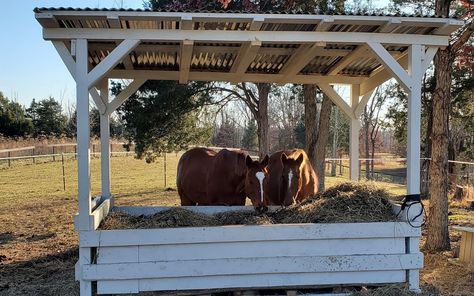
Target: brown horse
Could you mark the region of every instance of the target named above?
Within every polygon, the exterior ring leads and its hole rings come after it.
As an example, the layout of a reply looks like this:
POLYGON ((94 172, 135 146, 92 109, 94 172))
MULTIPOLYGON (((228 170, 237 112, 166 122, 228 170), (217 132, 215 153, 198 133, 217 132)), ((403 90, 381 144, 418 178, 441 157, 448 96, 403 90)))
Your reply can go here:
POLYGON ((193 148, 184 153, 180 159, 178 164, 177 183, 178 192, 180 196, 182 206, 197 205, 226 205, 230 206, 239 205, 245 205, 246 197, 249 197, 254 207, 260 210, 264 205, 264 201, 268 192, 268 176, 267 167, 269 159, 267 155, 262 162, 253 161, 247 153, 240 151, 232 151, 224 149, 217 152, 207 148, 193 148))
POLYGON ((269 205, 279 205, 286 206, 300 202, 316 193, 318 184, 317 177, 312 167, 307 155, 303 149, 294 149, 292 150, 278 151, 271 155, 268 168, 270 176, 269 179, 270 186, 269 199, 265 202, 269 205))

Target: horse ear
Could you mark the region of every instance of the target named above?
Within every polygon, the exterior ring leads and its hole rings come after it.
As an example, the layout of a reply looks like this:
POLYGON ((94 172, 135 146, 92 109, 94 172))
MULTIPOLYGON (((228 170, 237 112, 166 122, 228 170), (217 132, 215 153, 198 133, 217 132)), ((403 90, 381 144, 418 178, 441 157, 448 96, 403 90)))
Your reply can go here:
POLYGON ((301 165, 304 159, 304 155, 301 153, 296 160, 297 164, 300 165, 301 165))
POLYGON ((268 166, 269 160, 269 156, 267 155, 266 154, 264 158, 260 163, 261 165, 265 167, 268 166))
POLYGON ((249 167, 250 167, 253 162, 252 158, 248 155, 246 157, 246 166, 249 167))
POLYGON ((287 155, 284 153, 281 154, 281 159, 282 163, 285 163, 288 159, 287 155))

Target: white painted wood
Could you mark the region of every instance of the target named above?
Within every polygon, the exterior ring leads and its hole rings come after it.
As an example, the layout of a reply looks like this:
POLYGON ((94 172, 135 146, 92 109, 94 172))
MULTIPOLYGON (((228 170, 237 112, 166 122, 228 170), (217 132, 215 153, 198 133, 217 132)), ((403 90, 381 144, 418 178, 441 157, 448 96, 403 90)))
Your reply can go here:
POLYGON ((139 285, 140 280, 122 280, 118 281, 102 281, 98 282, 97 287, 97 293, 100 294, 107 294, 130 293, 138 293, 140 292, 139 285))
POLYGON ((138 91, 138 89, 148 80, 145 78, 136 78, 109 103, 107 107, 107 114, 110 115, 124 102, 131 96, 138 91))
POLYGON ((76 82, 76 99, 77 121, 77 144, 78 166, 78 185, 79 221, 78 230, 91 230, 93 226, 91 223, 91 207, 90 184, 90 158, 89 143, 90 139, 89 116, 89 94, 87 82, 88 60, 87 40, 83 39, 78 39, 76 43, 76 72, 75 76, 76 82))
POLYGON ((254 17, 250 25, 249 31, 259 31, 265 20, 263 17, 257 16, 259 17, 254 17))
POLYGON ((181 42, 180 61, 180 68, 179 79, 179 83, 184 84, 188 82, 189 73, 190 69, 190 65, 193 51, 193 47, 194 43, 192 40, 184 40, 181 42))
MULTIPOLYGON (((148 215, 152 215, 164 211, 177 208, 173 206, 118 206, 113 209, 114 212, 123 212, 133 216, 148 215)), ((244 211, 253 212, 255 211, 253 206, 181 206, 178 208, 183 209, 190 210, 194 212, 208 214, 213 214, 225 212, 236 211, 244 211)), ((272 212, 282 208, 281 206, 269 206, 269 211, 272 212)))
POLYGON ((181 17, 181 27, 180 25, 181 30, 192 30, 193 28, 193 21, 192 17, 188 16, 185 16, 181 17))
POLYGON ((359 134, 361 125, 359 117, 356 113, 356 109, 359 105, 360 85, 351 85, 351 107, 353 111, 354 115, 350 119, 350 132, 349 147, 350 169, 350 179, 353 181, 359 181, 359 153, 360 155, 359 146, 359 134))
MULTIPOLYGON (((356 118, 360 118, 365 107, 375 91, 376 90, 371 90, 363 95, 360 100, 360 101, 355 108, 354 114, 356 118)), ((360 88, 359 89, 360 91, 360 88)))
POLYGON ((419 35, 415 34, 396 34, 374 33, 344 32, 299 32, 278 31, 280 32, 266 31, 236 31, 192 30, 158 30, 136 29, 131 30, 123 29, 100 29, 76 28, 72 29, 56 28, 43 28, 43 38, 46 40, 61 40, 78 39, 82 38, 96 40, 125 40, 160 41, 177 42, 188 39, 197 42, 222 42, 222 41, 239 43, 244 42, 249 42, 257 40, 264 42, 297 43, 311 43, 318 42, 363 44, 364 41, 371 40, 371 43, 380 43, 398 45, 423 44, 429 46, 448 46, 448 36, 419 35))
POLYGON ((405 221, 410 221, 412 225, 419 227, 421 225, 423 218, 423 212, 422 214, 423 209, 422 205, 419 203, 408 202, 406 207, 402 212, 401 208, 401 204, 392 204, 392 209, 394 214, 397 215, 399 220, 402 221, 407 222, 405 221))
MULTIPOLYGON (((97 65, 91 70, 87 77, 87 85, 90 87, 94 85, 103 78, 106 73, 113 68, 140 43, 140 39, 127 39, 123 41, 111 52, 97 65)), ((111 31, 120 31, 119 29, 115 29, 111 31)))
MULTIPOLYGON (((250 42, 246 42, 241 45, 239 52, 236 58, 234 60, 230 72, 236 74, 236 78, 242 76, 246 71, 249 65, 254 61, 257 54, 260 48, 262 43, 259 41, 255 40, 250 42)), ((237 81, 237 79, 234 80, 237 81)))
MULTIPOLYGON (((361 84, 361 95, 364 95, 374 90, 378 86, 392 78, 393 78, 393 74, 387 69, 381 66, 380 71, 374 70, 371 75, 369 79, 361 84)), ((397 60, 397 61, 402 67, 403 68, 407 68, 408 61, 408 57, 407 54, 402 54, 397 60)))
POLYGON ((324 32, 328 30, 330 26, 331 26, 334 24, 335 18, 332 16, 328 16, 326 17, 321 19, 316 28, 316 31, 320 32, 324 32))
POLYGON ((360 45, 353 51, 349 54, 344 57, 328 71, 328 75, 336 75, 342 70, 356 59, 357 59, 367 54, 368 48, 364 45, 360 45))
MULTIPOLYGON (((318 273, 285 274, 284 277, 280 274, 256 275, 241 275, 223 276, 180 278, 150 279, 143 279, 139 280, 139 291, 164 291, 191 290, 241 288, 288 288, 293 287, 297 288, 308 287, 313 287, 317 285, 338 285, 342 284, 355 285, 393 283, 405 282, 405 271, 363 271, 359 272, 318 273)), ((118 292, 115 290, 106 290, 106 288, 111 288, 116 287, 115 283, 120 283, 123 281, 98 281, 98 291, 105 294, 118 292)), ((124 289, 123 293, 128 292, 124 289)))
POLYGON ((420 161, 421 111, 421 94, 422 66, 421 60, 425 49, 420 45, 412 45, 409 49, 409 55, 408 72, 410 73, 412 81, 412 86, 411 90, 408 94, 407 142, 407 194, 420 194, 420 161))
POLYGON ((426 50, 425 54, 422 57, 422 73, 424 74, 429 67, 432 61, 438 50, 438 47, 428 47, 426 50))
POLYGON ((245 258, 260 258, 279 257, 283 255, 296 257, 307 256, 330 256, 353 255, 388 254, 401 254, 405 253, 405 238, 374 238, 370 239, 339 239, 317 240, 264 241, 244 242, 185 244, 163 245, 132 246, 120 247, 99 247, 98 252, 97 264, 108 263, 147 262, 185 260, 223 259, 228 258, 232 259, 245 258))
MULTIPOLYGON (((271 83, 276 81, 289 83, 308 84, 314 84, 318 82, 330 84, 359 84, 367 80, 367 77, 347 76, 337 75, 339 76, 329 76, 313 74, 311 75, 297 75, 290 79, 285 81, 282 74, 260 74, 246 73, 242 74, 217 72, 201 72, 193 71, 189 73, 189 80, 194 81, 242 81, 263 82, 267 82, 271 83)), ((139 79, 162 80, 179 80, 179 71, 140 70, 129 71, 125 70, 112 70, 106 75, 108 78, 129 79, 139 79)))
POLYGON ((131 263, 102 264, 82 265, 82 272, 83 280, 108 280, 154 278, 167 278, 224 275, 272 274, 291 273, 304 273, 366 271, 372 271, 417 269, 422 267, 423 255, 420 253, 416 254, 372 255, 342 256, 289 257, 257 258, 249 258, 202 260, 172 261, 131 263))
POLYGON ((333 88, 333 87, 328 84, 316 82, 320 89, 332 100, 334 104, 340 108, 349 118, 353 118, 354 116, 353 112, 351 108, 344 100, 333 88))
POLYGON ((391 18, 390 20, 385 23, 387 24, 385 24, 379 28, 378 32, 381 33, 389 33, 393 31, 396 27, 401 26, 399 25, 403 22, 400 19, 396 18, 391 18))
POLYGON ((52 13, 40 13, 42 14, 37 14, 36 17, 37 21, 40 23, 42 27, 47 28, 56 28, 60 26, 52 13))
POLYGON ((283 82, 287 81, 292 80, 292 77, 297 75, 308 63, 316 57, 318 53, 320 48, 325 46, 325 43, 316 43, 314 44, 303 44, 297 49, 295 51, 282 68, 278 73, 283 75, 282 80, 283 82))
MULTIPOLYGON (((78 261, 79 269, 79 273, 80 277, 78 279, 76 276, 76 280, 79 280, 80 284, 80 295, 83 296, 92 296, 92 282, 84 279, 82 272, 84 266, 86 266, 92 263, 91 250, 92 249, 88 248, 79 247, 79 257, 78 261)), ((77 272, 76 275, 77 277, 77 272)))
MULTIPOLYGON (((101 190, 103 198, 111 198, 111 186, 110 163, 110 115, 104 110, 100 115, 100 130, 101 152, 101 190)), ((108 79, 103 79, 100 84, 100 94, 101 102, 105 105, 109 105, 109 84, 108 79)))
POLYGON ((96 87, 93 87, 89 89, 89 92, 100 114, 104 114, 106 111, 106 105, 103 101, 101 97, 101 93, 100 95, 96 87))
POLYGON ((93 220, 93 228, 94 230, 98 228, 102 220, 107 216, 110 211, 112 205, 111 204, 111 200, 112 199, 108 198, 103 200, 101 204, 93 211, 91 215, 93 220))
POLYGON ((65 45, 63 41, 52 41, 53 44, 56 50, 61 58, 63 62, 66 66, 72 77, 75 77, 76 73, 76 63, 68 49, 65 45))
POLYGON ((84 232, 80 239, 81 246, 89 247, 106 246, 149 245, 164 244, 197 243, 254 241, 273 240, 329 239, 350 238, 383 238, 406 237, 418 237, 421 232, 419 228, 414 228, 403 222, 375 222, 373 223, 345 223, 323 224, 290 224, 268 225, 242 226, 197 227, 150 229, 118 230, 105 230, 84 232))
POLYGON ((395 59, 380 43, 372 42, 367 43, 373 53, 377 56, 379 61, 384 65, 385 69, 391 72, 392 76, 397 79, 397 80, 404 88, 407 92, 410 91, 412 82, 410 77, 400 64, 395 59))

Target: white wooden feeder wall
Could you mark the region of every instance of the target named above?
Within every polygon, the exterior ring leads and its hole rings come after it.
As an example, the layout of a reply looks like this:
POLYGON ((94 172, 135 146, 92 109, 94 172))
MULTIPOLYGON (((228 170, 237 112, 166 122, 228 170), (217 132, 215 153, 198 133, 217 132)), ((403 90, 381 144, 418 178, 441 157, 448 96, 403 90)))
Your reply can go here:
MULTIPOLYGON (((418 247, 420 229, 409 226, 402 218, 399 222, 206 227, 202 228, 96 231, 97 227, 113 206, 110 181, 109 120, 111 114, 147 80, 210 81, 316 84, 351 120, 350 137, 350 176, 353 181, 359 178, 359 145, 360 115, 375 88, 394 76, 408 95, 407 194, 419 194, 420 176, 420 125, 422 76, 439 48, 448 45, 449 35, 463 23, 452 19, 383 16, 207 13, 37 8, 35 17, 43 27, 43 38, 51 41, 77 84, 78 196, 79 210, 75 223, 80 239, 79 260, 76 266, 76 277, 80 282, 81 296, 92 295, 92 282, 98 281, 98 293, 119 293, 160 290, 177 290, 286 287, 351 284, 374 284, 408 282, 411 290, 419 291, 419 270, 422 266, 422 256, 418 247), (90 192, 89 109, 89 95, 100 111, 102 196, 92 200, 90 192), (133 79, 132 83, 113 99, 109 98, 109 78, 133 79), (350 99, 346 102, 333 88, 335 84, 351 85, 350 99)), ((163 209, 135 207, 121 209, 134 214, 155 212, 163 209)), ((226 208, 212 207, 206 210, 194 207, 194 211, 222 211, 226 208)))

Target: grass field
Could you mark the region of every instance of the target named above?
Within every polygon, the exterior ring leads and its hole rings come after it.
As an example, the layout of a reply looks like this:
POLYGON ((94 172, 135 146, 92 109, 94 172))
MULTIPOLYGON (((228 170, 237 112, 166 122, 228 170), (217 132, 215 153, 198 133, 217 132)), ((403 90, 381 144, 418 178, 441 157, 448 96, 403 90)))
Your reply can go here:
MULTIPOLYGON (((73 228, 72 221, 77 208, 76 194, 77 190, 76 161, 68 158, 64 163, 65 191, 63 185, 62 163, 58 161, 33 165, 17 165, 0 171, 0 295, 78 295, 78 286, 74 281, 73 267, 77 258, 77 236, 73 228)), ((117 197, 116 203, 120 205, 179 205, 179 199, 176 191, 165 190, 164 177, 164 162, 162 157, 155 163, 149 164, 130 157, 115 157, 111 158, 112 178, 112 193, 117 197)), ((474 295, 474 270, 450 263, 446 260, 453 255, 450 251, 444 254, 426 255, 425 259, 426 265, 422 273, 422 282, 433 284, 444 291, 444 295, 474 295)), ((166 187, 175 188, 176 165, 179 155, 167 154, 166 187)), ((100 160, 94 157, 91 161, 91 179, 92 195, 100 194, 100 160)), ((453 224, 474 224, 473 213, 458 209, 452 209, 453 224)), ((396 184, 378 183, 396 195, 405 193, 405 186, 396 184)), ((348 180, 346 176, 326 177, 326 185, 330 186, 348 180)), ((453 232, 453 243, 456 247, 459 236, 453 232)))

